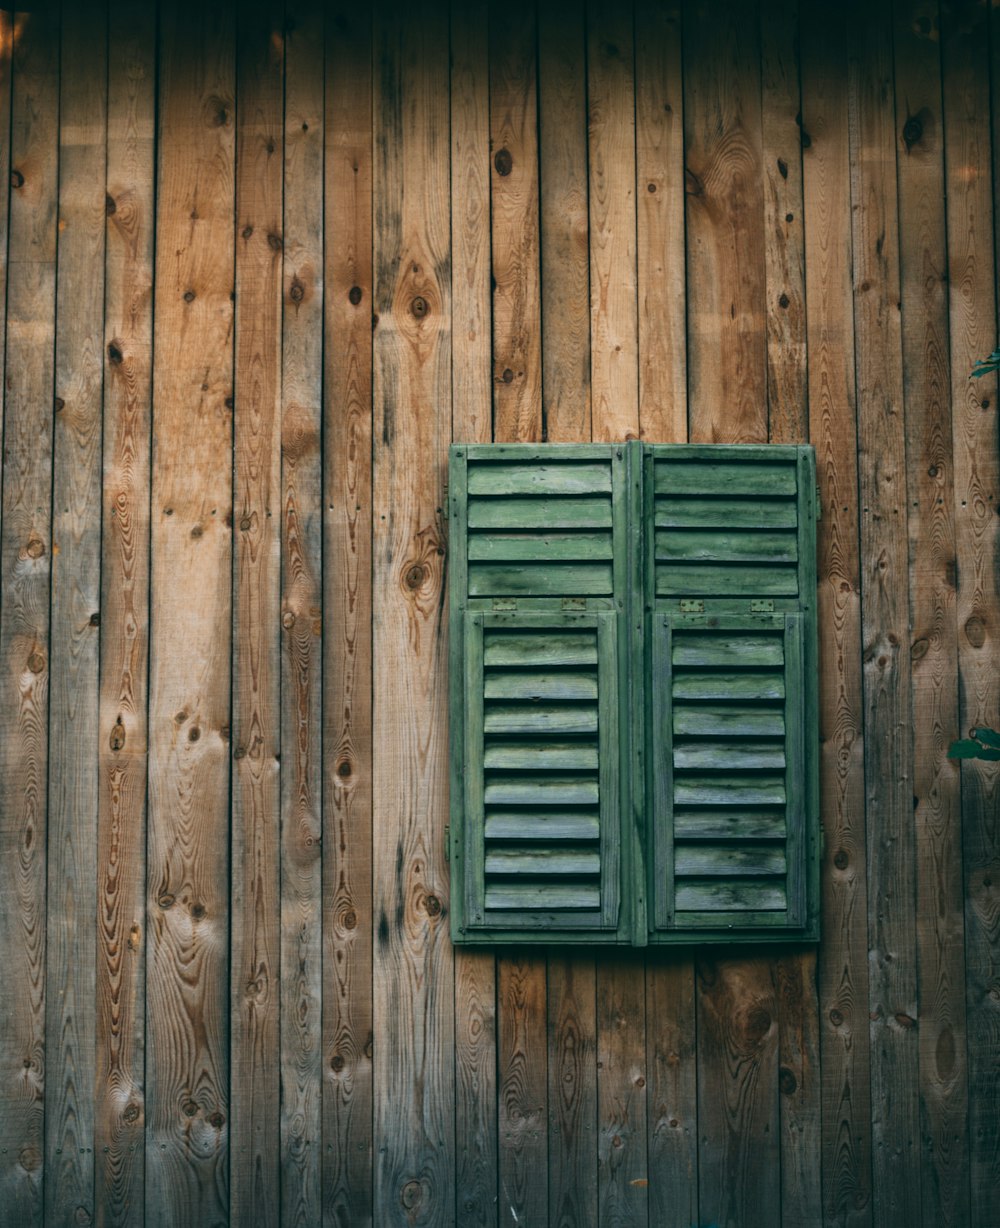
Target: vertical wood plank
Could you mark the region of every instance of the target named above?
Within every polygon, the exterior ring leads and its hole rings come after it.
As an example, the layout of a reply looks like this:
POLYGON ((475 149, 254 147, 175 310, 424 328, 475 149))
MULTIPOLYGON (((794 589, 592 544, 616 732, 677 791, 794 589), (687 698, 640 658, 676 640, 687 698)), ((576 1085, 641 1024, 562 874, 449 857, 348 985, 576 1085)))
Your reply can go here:
POLYGON ((0 1220, 30 1227, 42 1222, 45 1070, 45 964, 50 558, 56 251, 59 26, 56 5, 46 4, 15 16, 10 177, 2 516, 0 550, 0 794, 4 799, 0 820, 0 960, 6 971, 8 998, 0 1017, 0 1220))
POLYGON ((542 375, 544 437, 550 441, 590 440, 591 432, 590 282, 585 27, 583 6, 573 0, 541 0, 538 13, 538 107, 540 179, 542 375))
POLYGON ((764 204, 761 144, 761 98, 758 3, 752 1, 722 10, 696 5, 684 9, 684 117, 686 160, 688 287, 688 360, 691 439, 695 442, 760 442, 767 439, 764 204))
POLYGON ((281 351, 283 212, 283 7, 272 0, 247 0, 238 10, 237 52, 236 273, 234 424, 234 518, 236 522, 233 600, 233 709, 231 1035, 231 1135, 230 1214, 239 1224, 274 1224, 279 1213, 280 815, 280 645, 281 351))
POLYGON ((455 442, 490 442, 492 426, 492 372, 490 176, 489 0, 451 0, 451 225, 453 272, 452 297, 453 325, 456 341, 453 357, 453 430, 455 442))
POLYGON ((51 617, 47 943, 47 987, 46 1218, 57 1224, 94 1215, 95 941, 94 908, 97 868, 97 726, 101 571, 101 471, 104 281, 107 48, 107 10, 97 3, 86 11, 63 10, 62 43, 74 50, 62 63, 60 78, 59 229, 57 264, 51 617))
POLYGON ((548 1152, 549 1198, 548 1223, 555 1228, 572 1228, 598 1224, 598 1205, 596 996, 594 960, 580 953, 563 956, 554 953, 549 955, 547 973, 549 1142, 548 1152))
MULTIPOLYGON (((4 134, 6 139, 0 141, 0 184, 11 184, 11 116, 12 70, 14 39, 14 13, 9 9, 0 10, 0 134, 4 134)), ((0 195, 0 319, 6 327, 7 313, 7 287, 9 259, 10 190, 4 190, 0 195)), ((4 387, 6 350, 5 345, 0 345, 0 396, 4 387)))
POLYGON ((499 1224, 516 1225, 545 1220, 548 1212, 548 1129, 546 964, 544 956, 520 952, 503 955, 498 961, 498 1058, 499 1224))
POLYGON ((541 383, 542 379, 539 268, 539 192, 535 6, 533 0, 490 0, 490 106, 493 308, 493 382, 494 437, 502 441, 538 441, 541 437, 541 383))
POLYGON ((599 1182, 600 1223, 623 1227, 647 1224, 647 1130, 645 974, 642 957, 620 953, 598 964, 597 1024, 598 1048, 599 1182))
POLYGON ((648 1221, 659 1228, 686 1228, 700 1221, 698 1206, 698 1159, 696 1003, 692 956, 678 952, 647 960, 646 995, 647 1068, 649 1081, 648 1104, 648 1221))
POLYGON ((767 343, 767 397, 770 442, 799 443, 807 438, 807 404, 804 281, 804 244, 802 178, 801 100, 798 57, 798 5, 795 0, 770 0, 761 7, 762 158, 764 179, 764 236, 767 343))
MULTIPOLYGON (((492 404, 491 381, 492 331, 491 327, 489 162, 489 7, 485 0, 470 5, 454 0, 451 6, 451 173, 452 325, 455 342, 452 358, 452 432, 455 442, 490 442, 492 404)), ((496 1004, 496 959, 492 951, 454 950, 456 1199, 455 1224, 477 1226, 497 1223, 496 1004)), ((453 753, 451 787, 456 788, 461 757, 453 753)))
POLYGON ((368 13, 341 5, 327 15, 326 40, 324 352, 324 549, 323 604, 325 627, 336 630, 324 640, 324 792, 323 1207, 325 1223, 344 1227, 372 1223, 372 1045, 372 555, 372 329, 373 325, 372 240, 372 29, 368 13))
POLYGON ((866 861, 864 809, 857 488, 851 250, 850 158, 846 91, 846 22, 808 6, 801 9, 801 77, 803 93, 803 182, 806 243, 806 306, 810 440, 816 449, 822 516, 818 536, 818 620, 821 645, 819 690, 821 808, 826 849, 822 877, 823 934, 818 969, 821 1030, 823 1215, 832 1223, 862 1227, 871 1222, 870 1146, 871 1122, 869 1077, 866 861))
POLYGON ((446 448, 451 435, 450 183, 448 13, 434 4, 391 6, 379 16, 375 43, 378 78, 375 93, 375 308, 379 320, 374 339, 374 706, 373 710, 374 806, 373 902, 376 918, 374 1013, 380 1023, 374 1071, 375 1137, 375 1221, 381 1225, 415 1223, 446 1226, 454 1222, 455 1198, 453 959, 447 924, 448 879, 444 845, 447 791, 447 671, 443 589, 445 544, 443 494, 446 448))
POLYGON ((307 1228, 322 1222, 322 921, 323 897, 321 847, 322 823, 322 522, 323 246, 324 20, 319 0, 296 0, 285 7, 284 234, 281 419, 282 467, 281 516, 282 585, 281 740, 284 767, 281 773, 281 1220, 286 1225, 307 1228))
MULTIPOLYGON (((768 439, 774 443, 800 443, 808 439, 801 109, 798 51, 798 4, 784 0, 761 6, 761 58, 767 358, 768 439)), ((774 970, 779 1016, 779 1090, 782 1224, 804 1228, 821 1222, 821 1092, 815 951, 804 951, 777 959, 774 970)))
MULTIPOLYGON (((999 220, 988 167, 1000 168, 997 121, 1000 114, 1000 18, 995 9, 962 2, 941 6, 948 225, 948 276, 950 319, 952 442, 954 454, 960 733, 981 725, 1000 730, 1000 597, 998 591, 1000 477, 996 376, 969 381, 973 361, 990 353, 997 344, 996 260, 1000 258, 999 220), (991 152, 989 106, 993 116, 991 152)), ((970 1220, 986 1223, 994 1213, 995 1192, 1000 1175, 1000 1133, 996 1125, 996 1056, 1000 1043, 997 988, 1000 983, 1000 822, 1000 774, 995 763, 968 761, 961 765, 969 1098, 970 1220)))
POLYGON ((587 0, 587 81, 589 148, 591 358, 593 410, 592 434, 595 441, 617 441, 638 436, 638 331, 636 285, 636 174, 633 21, 631 7, 616 4, 611 0, 587 0))
POLYGON ((895 120, 898 179, 903 362, 909 543, 915 850, 917 881, 916 929, 919 1007, 919 1066, 922 1202, 925 1223, 957 1225, 969 1222, 966 1053, 960 783, 959 766, 946 758, 951 733, 959 728, 954 567, 955 538, 949 360, 943 115, 938 5, 928 0, 914 0, 894 13, 895 120))
POLYGON ((184 3, 161 12, 161 34, 154 349, 148 837, 148 920, 146 1221, 149 1226, 216 1222, 228 1218, 229 1097, 229 795, 232 512, 232 387, 235 33, 231 9, 184 3))
POLYGON ((681 5, 660 0, 637 0, 635 7, 635 98, 637 202, 639 409, 641 437, 652 442, 684 442, 687 437, 687 363, 684 133, 681 5))
POLYGON ((144 1053, 147 718, 148 684, 150 439, 153 315, 155 64, 156 32, 155 11, 134 9, 116 21, 114 40, 109 43, 108 81, 107 212, 105 320, 103 514, 99 738, 97 1028, 94 1143, 96 1224, 138 1228, 144 1221, 145 1086, 144 1053))
POLYGON ((891 30, 888 5, 857 4, 850 14, 849 70, 851 145, 852 245, 854 266, 859 494, 861 505, 862 613, 866 806, 868 823, 869 965, 874 1213, 876 1223, 895 1224, 919 1218, 918 1078, 914 855, 910 726, 906 476, 903 428, 899 266, 891 30))

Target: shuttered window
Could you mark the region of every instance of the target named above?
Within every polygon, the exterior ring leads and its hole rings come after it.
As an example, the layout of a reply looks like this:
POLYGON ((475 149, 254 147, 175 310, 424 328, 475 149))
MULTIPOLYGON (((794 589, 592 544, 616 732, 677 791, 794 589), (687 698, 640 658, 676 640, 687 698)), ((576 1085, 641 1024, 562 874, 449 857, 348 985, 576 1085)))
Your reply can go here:
POLYGON ((676 943, 816 938, 819 840, 815 713, 815 477, 811 449, 632 444, 582 447, 507 445, 455 447, 450 467, 451 803, 452 934, 460 942, 676 943))

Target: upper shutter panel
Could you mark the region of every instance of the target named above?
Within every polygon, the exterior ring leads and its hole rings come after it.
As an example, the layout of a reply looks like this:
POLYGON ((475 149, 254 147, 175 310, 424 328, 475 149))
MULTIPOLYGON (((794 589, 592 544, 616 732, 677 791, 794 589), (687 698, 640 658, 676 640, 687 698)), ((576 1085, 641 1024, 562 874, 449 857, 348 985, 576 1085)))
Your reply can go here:
POLYGON ((613 466, 610 448, 603 455, 547 460, 510 460, 504 452, 499 459, 483 459, 481 449, 471 449, 466 473, 468 597, 610 597, 614 592, 613 466))
POLYGON ((674 447, 655 457, 653 511, 655 590, 657 597, 795 598, 799 592, 798 458, 792 453, 780 459, 762 461, 758 454, 741 459, 739 448, 717 448, 725 457, 711 456, 711 449, 674 447))
POLYGON ((654 621, 653 650, 654 907, 656 928, 711 931, 739 929, 800 929, 805 923, 807 796, 805 767, 802 617, 795 613, 760 617, 658 616, 654 621))
POLYGON ((619 785, 616 615, 601 611, 592 615, 471 613, 465 616, 466 668, 464 799, 464 937, 480 934, 493 940, 565 931, 616 930, 619 905, 619 785))

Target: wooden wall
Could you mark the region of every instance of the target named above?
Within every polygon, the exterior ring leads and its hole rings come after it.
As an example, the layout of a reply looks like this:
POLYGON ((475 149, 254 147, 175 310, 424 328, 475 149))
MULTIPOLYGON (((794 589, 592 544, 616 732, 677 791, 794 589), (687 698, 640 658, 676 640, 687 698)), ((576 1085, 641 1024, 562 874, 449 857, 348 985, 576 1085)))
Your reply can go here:
POLYGON ((476 1225, 959 1226, 995 1224, 1000 1162, 1000 782, 995 765, 948 761, 948 741, 975 723, 1000 725, 999 470, 996 383, 967 373, 997 343, 995 175, 1000 173, 1000 12, 980 3, 621 0, 386 3, 261 0, 65 5, 35 1, 0 25, 0 307, 5 315, 0 605, 0 1221, 4 1225, 476 1225), (445 458, 449 441, 617 439, 813 442, 819 469, 824 936, 818 950, 625 954, 456 951, 448 941, 445 458))

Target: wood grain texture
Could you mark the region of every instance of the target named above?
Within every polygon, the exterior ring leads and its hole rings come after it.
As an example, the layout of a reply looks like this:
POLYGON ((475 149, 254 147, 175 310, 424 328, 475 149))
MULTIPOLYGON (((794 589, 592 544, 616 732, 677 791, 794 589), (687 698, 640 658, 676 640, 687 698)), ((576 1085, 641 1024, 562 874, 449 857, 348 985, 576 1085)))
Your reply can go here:
POLYGON ((816 449, 819 496, 822 509, 817 549, 819 643, 828 646, 820 655, 819 699, 821 803, 825 841, 822 887, 823 935, 818 957, 823 1109, 822 1132, 823 1215, 831 1223, 862 1226, 871 1222, 870 1109, 868 1022, 867 913, 862 722, 857 483, 851 249, 850 158, 846 91, 846 26, 843 20, 828 21, 813 8, 802 10, 803 180, 806 227, 806 285, 810 440, 816 449))
MULTIPOLYGON (((11 121, 14 13, 6 9, 0 12, 0 133, 7 134, 7 139, 0 142, 0 183, 6 184, 11 183, 11 121)), ((9 249, 10 191, 0 192, 0 320, 7 321, 7 282, 9 259, 9 249)), ((5 387, 5 369, 6 345, 0 345, 0 391, 5 387)))
POLYGON ((254 0, 239 6, 237 39, 236 272, 233 514, 236 524, 233 596, 232 734, 234 754, 230 864, 232 897, 230 1118, 231 1122, 230 1215, 240 1224, 275 1224, 279 1215, 280 852, 279 847, 280 783, 281 386, 283 205, 283 8, 268 0, 254 0))
POLYGON ((639 413, 642 438, 651 442, 683 442, 687 437, 687 392, 685 194, 681 3, 638 0, 635 6, 635 84, 639 413))
POLYGON ((324 326, 324 539, 323 612, 329 634, 324 638, 323 883, 323 1207, 326 1223, 344 1227, 372 1223, 373 1142, 372 891, 372 334, 373 322, 372 207, 373 199, 372 28, 367 14, 340 6, 326 17, 326 50, 324 326))
POLYGON ((761 101, 759 7, 755 0, 720 11, 698 5, 684 11, 684 118, 686 161, 687 314, 690 429, 692 442, 757 442, 767 438, 766 392, 764 206, 761 140, 761 101))
POLYGON ((538 119, 540 179, 542 371, 544 437, 551 442, 591 439, 591 344, 587 124, 586 97, 587 88, 585 14, 582 6, 570 0, 542 0, 538 10, 538 119))
POLYGON ((753 956, 719 962, 703 956, 697 961, 698 1051, 699 1211, 702 1221, 729 1227, 775 1223, 780 1217, 779 1137, 777 1094, 778 1041, 777 1004, 770 960, 753 956))
POLYGON ((808 438, 802 174, 801 99, 798 57, 798 4, 791 0, 770 0, 761 7, 762 164, 764 179, 765 290, 767 337, 767 388, 769 439, 776 443, 799 443, 808 438))
POLYGON ((646 1015, 644 963, 641 956, 618 955, 598 965, 597 1045, 598 1051, 599 1218, 602 1225, 626 1226, 647 1223, 647 1152, 646 1015))
POLYGON ((7 972, 8 998, 0 1017, 0 1220, 28 1227, 42 1224, 45 1063, 46 872, 52 444, 58 183, 59 31, 56 7, 48 3, 16 18, 10 145, 10 184, 2 514, 0 563, 0 794, 4 799, 0 823, 0 958, 7 972))
POLYGON ((682 952, 647 959, 646 986, 646 1039, 648 1080, 648 1222, 664 1228, 686 1228, 700 1221, 698 1207, 698 1154, 696 1001, 692 957, 682 952))
POLYGON ((497 996, 498 1026, 498 1120, 499 1162, 498 1185, 499 1223, 506 1226, 546 1219, 548 1211, 548 1095, 546 1028, 547 1013, 545 955, 512 952, 498 960, 497 996))
MULTIPOLYGON (((489 5, 483 0, 472 5, 453 0, 451 11, 451 174, 452 326, 455 342, 452 359, 452 436, 456 442, 490 442, 492 420, 491 364, 492 346, 490 267, 489 54, 489 5)), ((488 1225, 497 1223, 497 1127, 496 1098, 497 1044, 496 1017, 496 958, 491 951, 454 950, 456 1225, 488 1225)), ((451 788, 456 788, 460 768, 453 755, 451 788)))
POLYGON ((493 307, 493 404, 494 436, 496 440, 534 442, 542 438, 542 380, 539 267, 539 170, 538 161, 536 23, 534 0, 490 0, 490 114, 493 307))
POLYGON ((230 724, 232 493, 233 267, 235 31, 230 9, 183 4, 161 13, 153 412, 147 915, 148 919, 146 1223, 152 1225, 217 1222, 228 1217, 229 1088, 230 724))
POLYGON ((77 50, 62 67, 60 84, 59 219, 57 273, 51 606, 49 784, 46 1005, 48 1094, 46 1109, 46 1217, 56 1223, 94 1215, 95 951, 94 903, 97 874, 97 776, 98 664, 101 582, 101 473, 104 286, 107 37, 106 6, 97 4, 87 13, 69 9, 63 13, 62 38, 77 50))
POLYGON ((587 85, 589 154, 591 354, 593 411, 592 436, 598 443, 638 437, 638 337, 636 287, 635 118, 633 25, 631 11, 608 0, 587 0, 587 85))
POLYGON ((955 536, 949 363, 943 112, 938 5, 916 0, 894 14, 895 133, 898 181, 904 401, 908 508, 911 687, 917 891, 916 924, 919 1010, 919 1064, 922 1200, 925 1223, 956 1225, 969 1222, 966 1054, 960 776, 957 764, 946 758, 951 732, 959 728, 954 564, 955 536))
POLYGON ((135 11, 118 23, 108 59, 105 300, 104 306, 103 515, 98 773, 97 1020, 95 1131, 95 1223, 135 1228, 144 1223, 145 1094, 144 1059, 146 813, 149 587, 150 414, 152 377, 154 201, 155 13, 135 11))
POLYGON ((323 892, 321 848, 322 824, 322 473, 324 44, 323 10, 317 0, 302 0, 286 7, 285 41, 284 176, 281 457, 282 650, 281 667, 281 1022, 281 1223, 306 1228, 322 1222, 322 955, 323 892))
POLYGON ((548 1161, 549 1179, 548 1223, 555 1228, 598 1224, 596 996, 594 961, 582 955, 563 957, 553 954, 548 959, 547 982, 549 1141, 548 1161))
POLYGON ((373 780, 374 790, 373 903, 376 927, 373 1009, 379 1025, 374 1071, 375 1223, 450 1225, 455 1211, 453 959, 447 924, 448 880, 444 845, 447 769, 443 479, 446 449, 451 433, 451 355, 447 13, 428 3, 380 13, 375 35, 376 86, 374 91, 375 311, 379 319, 374 340, 373 588, 374 634, 373 780))
POLYGON ((489 0, 451 0, 451 182, 452 307, 455 344, 452 362, 453 435, 456 442, 489 442, 492 428, 492 370, 490 160, 489 40, 489 0))
MULTIPOLYGON (((996 12, 960 2, 942 7, 942 50, 948 214, 948 268, 957 587, 956 609, 959 675, 959 732, 983 725, 1000 730, 1000 604, 997 561, 1000 556, 1000 457, 998 453, 997 384, 994 376, 969 381, 973 361, 990 353, 997 343, 996 262, 1000 256, 997 213, 987 170, 991 151, 994 174, 1000 163, 996 123, 1000 105, 995 74, 1000 63, 1000 30, 996 12), (987 43, 992 94, 987 103, 987 43), (992 150, 987 108, 991 103, 993 119, 992 150)), ((990 1195, 1000 1177, 1000 1136, 996 1128, 996 1055, 1000 1041, 1000 909, 997 892, 1000 881, 1000 774, 995 763, 969 761, 961 765, 969 1113, 970 1221, 986 1223, 994 1212, 990 1195)))
POLYGON ((859 494, 861 504, 862 622, 869 905, 869 998, 871 1049, 873 1204, 874 1222, 887 1225, 919 1217, 917 998, 909 674, 908 556, 905 451, 903 424, 899 263, 891 34, 888 5, 852 9, 849 54, 853 266, 854 270, 859 494))

